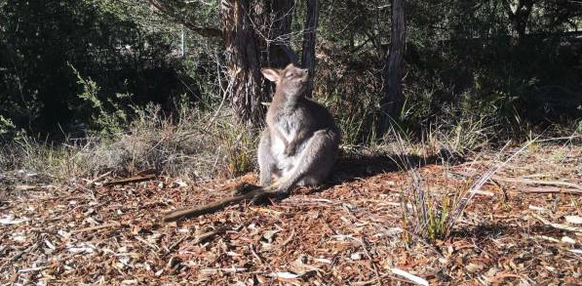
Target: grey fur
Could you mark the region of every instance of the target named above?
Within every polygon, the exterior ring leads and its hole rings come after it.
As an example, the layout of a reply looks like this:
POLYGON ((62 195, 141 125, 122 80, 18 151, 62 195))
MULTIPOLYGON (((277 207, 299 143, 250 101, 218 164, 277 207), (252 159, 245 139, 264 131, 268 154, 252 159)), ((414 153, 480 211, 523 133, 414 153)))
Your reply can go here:
POLYGON ((337 158, 340 139, 340 133, 329 111, 321 105, 303 96, 308 84, 308 73, 306 69, 302 69, 290 64, 284 69, 280 70, 266 68, 261 70, 265 77, 276 83, 276 91, 267 113, 267 127, 262 134, 258 149, 258 158, 260 170, 260 184, 264 186, 271 185, 273 175, 277 177, 278 189, 281 194, 287 196, 296 185, 317 185, 322 184, 329 174, 337 158))

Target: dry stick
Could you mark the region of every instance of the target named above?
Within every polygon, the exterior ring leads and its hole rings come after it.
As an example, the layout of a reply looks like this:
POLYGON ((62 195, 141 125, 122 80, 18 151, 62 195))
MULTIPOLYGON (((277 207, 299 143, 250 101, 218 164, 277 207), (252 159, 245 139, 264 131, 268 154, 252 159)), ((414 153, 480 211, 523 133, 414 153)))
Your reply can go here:
POLYGON ((232 189, 236 192, 244 194, 235 196, 210 203, 200 207, 196 207, 188 208, 176 211, 170 212, 163 218, 163 222, 170 222, 178 220, 182 218, 190 218, 197 217, 201 215, 214 212, 224 208, 231 204, 249 200, 259 200, 264 198, 275 197, 280 193, 277 191, 278 183, 267 187, 260 187, 245 183, 244 183, 232 189))
POLYGON ((494 180, 512 183, 519 183, 531 185, 536 185, 557 186, 568 187, 574 189, 582 190, 582 186, 578 185, 578 184, 560 181, 553 181, 533 180, 529 179, 509 178, 505 178, 498 176, 493 176, 494 180))
POLYGON ((548 188, 542 187, 531 187, 524 190, 517 191, 520 192, 527 193, 548 194, 554 194, 556 193, 561 194, 578 195, 582 195, 582 190, 567 188, 569 189, 562 189, 555 187, 548 188))
MULTIPOLYGON (((581 193, 582 189, 582 186, 574 183, 559 181, 553 181, 533 180, 529 179, 511 178, 507 178, 496 175, 491 176, 491 180, 502 182, 513 183, 517 183, 529 185, 535 185, 556 186, 567 187, 571 189, 581 190, 573 193, 581 193)), ((463 172, 456 172, 454 173, 463 176, 470 177, 471 175, 467 173, 463 172)))
POLYGON ((112 171, 107 171, 109 172, 106 172, 89 181, 85 184, 85 187, 90 187, 98 181, 104 178, 112 173, 112 171))
POLYGON ((226 227, 219 227, 217 229, 200 234, 195 240, 194 243, 195 244, 203 243, 204 242, 215 236, 224 232, 228 230, 227 229, 226 227))
POLYGON ((582 233, 582 228, 576 227, 571 226, 557 223, 553 223, 542 217, 538 215, 534 214, 531 215, 546 225, 550 226, 557 229, 569 231, 574 232, 582 233))
POLYGON ((74 234, 83 232, 87 232, 97 230, 108 228, 122 225, 119 223, 107 223, 109 224, 104 224, 96 226, 90 227, 85 228, 72 231, 71 233, 74 234))
POLYGON ((157 176, 154 174, 150 174, 148 175, 138 176, 127 178, 116 180, 110 181, 105 183, 104 186, 108 186, 115 185, 131 183, 145 181, 150 180, 155 178, 157 176))

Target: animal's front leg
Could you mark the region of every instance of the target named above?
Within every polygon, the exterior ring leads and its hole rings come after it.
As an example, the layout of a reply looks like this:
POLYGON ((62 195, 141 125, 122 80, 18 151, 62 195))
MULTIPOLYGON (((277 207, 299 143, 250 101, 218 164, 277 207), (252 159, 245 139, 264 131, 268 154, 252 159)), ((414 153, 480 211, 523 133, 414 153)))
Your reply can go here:
POLYGON ((271 184, 271 177, 276 167, 276 162, 272 154, 271 149, 271 138, 269 130, 265 130, 262 135, 260 141, 258 149, 258 160, 260 172, 260 186, 267 186, 271 184))
POLYGON ((307 138, 309 133, 304 130, 300 130, 297 134, 293 140, 287 144, 285 148, 284 153, 286 156, 292 156, 296 154, 297 149, 302 142, 304 142, 307 138))

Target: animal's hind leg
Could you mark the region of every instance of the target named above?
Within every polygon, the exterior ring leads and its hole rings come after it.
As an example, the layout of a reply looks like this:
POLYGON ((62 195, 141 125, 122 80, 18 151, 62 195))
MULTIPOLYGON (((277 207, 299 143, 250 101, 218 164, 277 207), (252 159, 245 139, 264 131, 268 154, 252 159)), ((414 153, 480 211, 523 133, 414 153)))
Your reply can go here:
POLYGON ((297 164, 289 174, 280 180, 281 184, 278 189, 281 196, 288 196, 293 188, 303 179, 308 178, 311 184, 321 184, 326 178, 331 170, 336 159, 339 140, 339 135, 331 130, 319 130, 305 143, 305 147, 301 152, 300 158, 297 160, 297 164))
POLYGON ((271 152, 271 141, 270 132, 266 129, 261 136, 261 137, 258 149, 258 161, 260 172, 260 186, 266 186, 271 185, 272 175, 276 168, 276 162, 271 152))
MULTIPOLYGON (((273 172, 276 170, 276 163, 271 153, 271 141, 269 131, 265 130, 262 134, 258 148, 258 160, 260 171, 260 185, 264 187, 271 185, 272 177, 273 172)), ((232 195, 235 196, 243 195, 250 192, 255 190, 260 187, 245 183, 238 186, 233 190, 232 195)))

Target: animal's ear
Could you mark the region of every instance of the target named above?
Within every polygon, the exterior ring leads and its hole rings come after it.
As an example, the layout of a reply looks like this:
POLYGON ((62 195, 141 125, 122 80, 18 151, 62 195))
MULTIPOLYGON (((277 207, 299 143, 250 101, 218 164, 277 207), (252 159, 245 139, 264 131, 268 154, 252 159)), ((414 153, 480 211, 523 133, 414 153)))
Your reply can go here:
POLYGON ((262 74, 269 80, 273 82, 278 82, 280 79, 280 71, 275 69, 269 68, 265 68, 261 69, 262 74))

